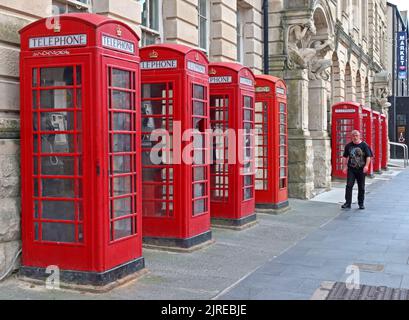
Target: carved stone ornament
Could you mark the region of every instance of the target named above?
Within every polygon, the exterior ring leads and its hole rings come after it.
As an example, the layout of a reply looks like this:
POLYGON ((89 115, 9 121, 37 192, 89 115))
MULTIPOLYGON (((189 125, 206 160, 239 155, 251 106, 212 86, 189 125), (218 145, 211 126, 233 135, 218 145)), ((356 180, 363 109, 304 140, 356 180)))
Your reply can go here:
POLYGON ((293 69, 297 68, 304 69, 308 69, 310 79, 313 80, 321 79, 325 80, 329 80, 330 74, 328 70, 326 70, 332 66, 332 59, 327 59, 325 58, 328 52, 334 50, 334 42, 331 40, 313 40, 312 38, 316 33, 316 29, 313 21, 310 21, 303 25, 294 25, 289 28, 288 41, 288 46, 287 50, 288 54, 288 68, 293 69))
POLYGON ((388 98, 391 94, 391 77, 387 70, 383 70, 375 75, 374 80, 374 88, 375 100, 379 108, 385 113, 386 109, 390 107, 392 105, 388 102, 388 98))

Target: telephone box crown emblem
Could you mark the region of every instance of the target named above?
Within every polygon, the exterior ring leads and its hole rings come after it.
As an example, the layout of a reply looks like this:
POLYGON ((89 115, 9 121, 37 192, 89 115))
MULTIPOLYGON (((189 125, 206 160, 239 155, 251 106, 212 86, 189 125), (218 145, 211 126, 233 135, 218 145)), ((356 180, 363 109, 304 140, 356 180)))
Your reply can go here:
POLYGON ((154 50, 149 53, 149 58, 158 58, 159 55, 157 51, 154 50))
POLYGON ((212 67, 209 71, 210 76, 211 75, 215 75, 217 73, 215 69, 213 68, 212 67))
POLYGON ((118 25, 116 28, 116 32, 118 37, 121 37, 122 35, 122 30, 120 26, 118 25))

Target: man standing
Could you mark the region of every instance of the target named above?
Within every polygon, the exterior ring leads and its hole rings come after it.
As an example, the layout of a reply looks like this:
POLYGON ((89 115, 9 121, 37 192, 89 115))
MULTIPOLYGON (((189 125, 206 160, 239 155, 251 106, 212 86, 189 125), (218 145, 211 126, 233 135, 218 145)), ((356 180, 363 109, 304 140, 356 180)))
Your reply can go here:
POLYGON ((369 167, 371 163, 371 158, 373 157, 373 153, 367 143, 361 140, 361 135, 359 131, 355 130, 351 132, 352 142, 346 145, 343 156, 343 170, 344 174, 347 174, 347 182, 345 198, 347 202, 341 207, 344 209, 350 209, 352 202, 352 194, 354 185, 356 180, 358 184, 358 201, 359 209, 364 210, 365 208, 364 204, 365 196, 365 179, 366 175, 369 171, 369 167))

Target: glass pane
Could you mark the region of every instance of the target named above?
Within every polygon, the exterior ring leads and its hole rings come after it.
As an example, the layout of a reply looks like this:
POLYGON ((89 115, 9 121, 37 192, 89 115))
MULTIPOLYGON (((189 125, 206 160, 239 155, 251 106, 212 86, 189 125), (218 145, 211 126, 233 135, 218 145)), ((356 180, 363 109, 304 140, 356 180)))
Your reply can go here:
POLYGON ((34 187, 33 192, 35 197, 38 197, 39 195, 39 188, 38 179, 34 179, 33 184, 34 182, 34 187))
POLYGON ((131 172, 131 156, 127 155, 123 155, 125 156, 114 156, 113 159, 113 168, 114 174, 127 173, 131 172))
POLYGON ((253 119, 253 112, 249 110, 244 110, 244 121, 252 121, 253 119))
POLYGON ((253 189, 249 188, 245 189, 243 191, 244 194, 243 195, 244 200, 248 200, 253 198, 253 189))
POLYGON ((132 115, 128 113, 113 113, 114 118, 113 121, 113 126, 112 130, 119 131, 131 131, 132 129, 132 115))
POLYGON ((251 186, 252 184, 252 176, 244 176, 243 178, 243 182, 244 186, 251 186))
MULTIPOLYGON (((166 83, 162 83, 158 84, 143 84, 142 87, 142 98, 166 98, 166 83)), ((171 97, 170 92, 169 93, 169 97, 171 97)))
POLYGON ((253 108, 252 102, 252 98, 247 96, 245 96, 244 99, 244 107, 247 108, 253 108))
POLYGON ((132 193, 132 176, 129 176, 125 177, 119 177, 113 178, 114 192, 114 196, 118 196, 132 193))
POLYGON ((38 72, 37 70, 39 69, 34 68, 32 71, 32 87, 37 87, 37 78, 38 72))
POLYGON ((119 199, 113 200, 113 218, 116 218, 132 214, 132 198, 122 198, 124 199, 119 199))
POLYGON ((34 223, 34 238, 35 240, 39 240, 39 223, 34 223))
POLYGON ((194 213, 195 215, 203 213, 207 211, 206 208, 206 204, 205 199, 201 199, 194 202, 194 213))
POLYGON ((194 101, 193 104, 193 115, 205 115, 205 103, 197 101, 194 101))
POLYGON ((284 103, 280 103, 280 113, 285 113, 286 111, 286 105, 284 103))
POLYGON ((40 90, 40 108, 45 109, 60 109, 73 108, 73 89, 57 89, 55 90, 40 90))
POLYGON ((194 184, 193 187, 193 198, 197 198, 205 196, 205 184, 203 183, 199 183, 201 184, 194 184))
POLYGON ((61 242, 72 243, 76 242, 75 239, 75 225, 71 224, 55 223, 42 223, 42 241, 61 242))
POLYGON ((113 152, 130 152, 132 148, 131 147, 131 135, 125 134, 114 134, 113 137, 113 152))
POLYGON ((74 176, 75 172, 75 157, 50 156, 45 157, 41 157, 41 175, 55 175, 74 176))
POLYGON ((194 181, 201 181, 205 180, 205 168, 203 167, 197 167, 199 168, 194 168, 193 171, 194 181))
POLYGON ((114 87, 129 89, 131 88, 130 76, 130 72, 128 71, 117 69, 112 69, 112 80, 111 86, 114 87))
POLYGON ((82 91, 81 89, 77 89, 77 108, 82 108, 82 91))
POLYGON ((58 220, 62 220, 75 221, 75 202, 57 201, 42 201, 42 218, 45 219, 58 220))
POLYGON ((77 85, 81 85, 82 83, 82 70, 81 66, 77 66, 76 69, 76 81, 77 85))
POLYGON ((116 109, 123 109, 130 110, 131 108, 131 93, 122 91, 114 90, 112 92, 112 104, 111 108, 116 109))
POLYGON ((39 205, 38 201, 34 201, 33 206, 33 210, 34 218, 37 219, 39 218, 39 205))
POLYGON ((41 131, 70 131, 75 130, 74 123, 74 112, 60 112, 56 113, 46 112, 42 112, 41 115, 41 131))
POLYGON ((79 135, 65 134, 46 134, 41 136, 41 152, 46 153, 71 153, 75 152, 74 141, 75 137, 77 137, 78 148, 78 152, 81 152, 80 140, 79 135))
POLYGON ((46 197, 59 198, 73 198, 75 197, 74 190, 74 180, 68 179, 43 179, 41 180, 42 192, 42 196, 46 197))
POLYGON ((50 86, 68 86, 73 85, 73 67, 71 66, 69 67, 46 68, 42 68, 40 74, 41 87, 50 86))
POLYGON ((114 222, 114 238, 115 240, 132 235, 132 223, 133 219, 131 217, 130 219, 126 219, 117 221, 114 222))
POLYGON ((205 90, 204 86, 198 85, 193 85, 193 99, 199 99, 204 100, 205 98, 205 90))

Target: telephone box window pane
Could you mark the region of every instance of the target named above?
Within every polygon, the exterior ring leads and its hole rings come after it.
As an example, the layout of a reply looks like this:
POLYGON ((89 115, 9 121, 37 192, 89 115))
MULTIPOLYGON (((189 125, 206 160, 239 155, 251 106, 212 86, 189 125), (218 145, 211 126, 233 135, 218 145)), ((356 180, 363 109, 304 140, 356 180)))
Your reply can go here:
POLYGON ((130 152, 131 150, 131 135, 125 134, 114 134, 113 137, 113 152, 130 152))
MULTIPOLYGON (((143 116, 156 115, 164 115, 167 113, 166 110, 166 100, 162 100, 160 101, 143 101, 141 111, 142 109, 142 114, 143 116)), ((146 118, 146 120, 153 121, 154 121, 153 118, 146 118)))
POLYGON ((39 195, 39 186, 38 179, 34 179, 34 187, 33 192, 35 197, 38 197, 39 195))
POLYGON ((41 180, 42 192, 42 196, 46 197, 59 198, 73 198, 75 197, 74 190, 74 180, 68 179, 43 179, 41 180))
POLYGON ((39 223, 34 223, 34 239, 38 241, 39 239, 39 223))
POLYGON ((74 112, 64 112, 52 113, 46 112, 48 113, 41 113, 41 131, 70 131, 75 130, 74 123, 74 112))
POLYGON ((131 108, 131 93, 122 91, 114 90, 112 90, 112 106, 110 106, 114 109, 121 109, 130 110, 131 108))
POLYGON ((244 176, 243 179, 243 184, 246 188, 246 186, 251 186, 252 184, 252 176, 244 176))
POLYGON ((115 69, 112 69, 112 81, 111 85, 112 87, 123 88, 127 89, 131 88, 130 77, 130 72, 128 71, 117 69, 113 68, 115 69))
POLYGON ((196 85, 194 85, 193 88, 193 99, 197 99, 204 100, 205 98, 205 90, 204 86, 196 85))
POLYGON ((45 241, 56 242, 75 243, 75 224, 53 223, 42 223, 42 240, 45 241))
POLYGON ((76 102, 77 108, 82 108, 82 91, 81 89, 77 89, 77 104, 76 102))
MULTIPOLYGON (((142 87, 142 98, 166 98, 166 83, 162 83, 158 84, 143 84, 142 87)), ((169 91, 169 98, 171 98, 170 93, 169 91)))
POLYGON ((75 176, 75 157, 49 156, 41 157, 41 175, 50 175, 75 176))
POLYGON ((42 87, 55 86, 73 86, 73 67, 71 66, 69 67, 46 68, 42 68, 40 73, 41 85, 42 87))
POLYGON ((280 113, 286 113, 286 105, 284 103, 280 103, 280 113))
POLYGON ((38 83, 37 84, 37 79, 38 69, 34 68, 32 71, 32 85, 33 87, 37 87, 38 83))
POLYGON ((251 121, 253 120, 252 117, 253 119, 252 115, 252 111, 248 110, 244 110, 244 121, 251 121))
POLYGON ((194 202, 194 215, 202 214, 203 213, 207 211, 206 206, 206 204, 205 199, 201 199, 194 202))
POLYGON ((66 201, 42 201, 42 219, 59 220, 75 221, 75 203, 66 201))
POLYGON ((193 168, 194 176, 194 181, 201 181, 205 180, 205 168, 203 167, 193 168))
POLYGON ((204 183, 200 183, 198 184, 194 184, 193 191, 193 198, 197 198, 205 196, 205 185, 204 183))
POLYGON ((33 109, 37 109, 38 107, 37 92, 38 91, 32 91, 32 105, 33 109))
POLYGON ((249 109, 253 108, 252 102, 252 98, 247 96, 245 96, 244 99, 244 107, 249 109))
MULTIPOLYGON (((66 134, 47 134, 45 135, 41 135, 41 151, 44 153, 71 153, 75 152, 74 141, 74 135, 66 134)), ((77 136, 78 142, 80 142, 79 136, 77 136)), ((80 152, 80 146, 77 147, 79 148, 78 152, 80 152)))
POLYGON ((131 156, 125 155, 123 156, 114 156, 113 159, 113 166, 114 174, 118 174, 131 172, 131 156))
POLYGON ((133 235, 132 234, 132 223, 133 219, 129 218, 131 219, 125 219, 117 221, 114 222, 114 240, 115 240, 129 236, 133 235))
POLYGON ((205 115, 205 103, 203 102, 198 101, 194 101, 193 104, 193 115, 205 115))
POLYGON ((39 218, 39 203, 38 201, 34 201, 33 206, 33 208, 34 218, 37 219, 39 218))
POLYGON ((131 194, 132 192, 132 176, 129 176, 125 177, 121 177, 113 178, 114 190, 114 196, 118 196, 122 195, 131 194))
POLYGON ((132 210, 132 199, 130 198, 122 198, 124 199, 119 199, 113 200, 113 207, 114 217, 112 218, 118 218, 123 216, 130 215, 133 213, 132 210))
POLYGON ((40 90, 40 107, 43 109, 60 109, 73 108, 73 89, 57 89, 55 90, 40 90))
POLYGON ((253 198, 253 190, 251 188, 247 188, 243 190, 243 196, 244 200, 248 200, 253 198))
POLYGON ((77 85, 81 85, 82 83, 82 70, 81 66, 77 66, 76 69, 76 83, 77 85))
POLYGON ((132 129, 132 115, 128 113, 113 113, 114 118, 113 121, 113 130, 118 131, 131 131, 132 129))

